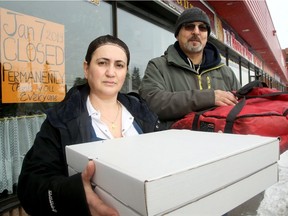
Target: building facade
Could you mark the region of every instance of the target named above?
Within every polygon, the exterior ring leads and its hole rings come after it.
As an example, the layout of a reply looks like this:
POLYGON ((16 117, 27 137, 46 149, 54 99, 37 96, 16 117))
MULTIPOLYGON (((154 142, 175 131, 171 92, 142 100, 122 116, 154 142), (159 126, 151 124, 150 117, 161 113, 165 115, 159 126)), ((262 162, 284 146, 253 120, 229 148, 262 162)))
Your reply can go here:
POLYGON ((131 62, 129 68, 129 74, 122 92, 137 91, 139 81, 143 76, 148 61, 152 58, 162 55, 168 46, 175 42, 174 31, 174 24, 178 16, 184 9, 196 6, 204 10, 208 15, 211 21, 212 33, 209 40, 218 47, 222 56, 222 61, 231 67, 242 85, 256 79, 266 82, 269 86, 283 91, 287 90, 288 80, 286 62, 278 41, 268 9, 265 1, 190 1, 186 0, 122 1, 80 0, 71 1, 0 1, 0 51, 1 76, 0 89, 0 127, 1 131, 0 154, 0 194, 14 194, 24 155, 32 145, 35 135, 39 129, 45 117, 44 110, 62 100, 68 90, 83 79, 84 75, 82 67, 85 54, 89 43, 98 36, 108 34, 117 36, 127 43, 131 53, 131 62))

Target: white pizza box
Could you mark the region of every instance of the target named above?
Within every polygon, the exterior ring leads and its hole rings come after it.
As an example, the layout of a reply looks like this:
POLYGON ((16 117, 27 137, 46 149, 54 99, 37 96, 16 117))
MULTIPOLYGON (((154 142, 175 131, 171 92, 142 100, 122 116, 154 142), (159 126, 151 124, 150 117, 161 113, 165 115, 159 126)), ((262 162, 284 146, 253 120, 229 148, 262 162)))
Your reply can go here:
MULTIPOLYGON (((206 216, 221 216, 250 199, 278 181, 278 165, 279 164, 275 163, 253 174, 230 185, 201 198, 185 205, 181 208, 175 209, 170 212, 163 213, 157 215, 174 216, 185 216, 189 215, 206 216)), ((100 188, 96 186, 95 191, 101 198, 106 204, 118 210, 118 213, 122 216, 142 216, 120 201, 100 188)))
POLYGON ((276 163, 279 158, 279 139, 254 135, 241 135, 218 133, 200 132, 188 130, 172 130, 164 131, 123 138, 66 146, 67 163, 70 171, 81 172, 87 164, 88 159, 94 159, 96 166, 96 173, 92 180, 98 187, 139 215, 160 215, 182 208, 188 204, 195 202, 232 185, 276 163))
POLYGON ((181 208, 169 213, 163 215, 176 216, 190 216, 194 215, 201 216, 222 216, 226 213, 250 199, 263 191, 272 185, 278 182, 278 165, 279 164, 275 163, 253 174, 215 192, 191 203, 186 205, 181 208))

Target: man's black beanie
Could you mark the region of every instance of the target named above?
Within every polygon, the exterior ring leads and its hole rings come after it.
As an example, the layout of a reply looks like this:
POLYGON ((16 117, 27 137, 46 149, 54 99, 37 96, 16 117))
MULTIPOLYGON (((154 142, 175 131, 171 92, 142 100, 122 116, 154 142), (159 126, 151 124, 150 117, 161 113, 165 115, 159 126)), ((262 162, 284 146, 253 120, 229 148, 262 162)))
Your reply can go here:
POLYGON ((208 28, 208 36, 210 35, 211 29, 210 25, 210 21, 206 13, 199 8, 195 7, 194 7, 192 8, 191 8, 184 10, 180 16, 178 18, 175 25, 175 32, 174 36, 177 37, 178 33, 179 33, 180 29, 184 23, 198 22, 202 22, 206 24, 208 28))

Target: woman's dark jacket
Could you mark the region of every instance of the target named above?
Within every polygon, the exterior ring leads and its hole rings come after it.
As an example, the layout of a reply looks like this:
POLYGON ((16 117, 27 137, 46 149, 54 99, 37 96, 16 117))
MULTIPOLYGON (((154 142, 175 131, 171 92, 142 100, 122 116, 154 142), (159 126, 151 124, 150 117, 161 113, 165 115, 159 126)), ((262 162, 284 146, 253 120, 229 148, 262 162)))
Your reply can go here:
MULTIPOLYGON (((35 138, 34 144, 25 157, 18 183, 18 196, 21 203, 27 213, 34 216, 55 215, 59 215, 63 216, 68 215, 75 215, 80 216, 90 215, 89 209, 87 203, 80 173, 69 177, 67 167, 65 153, 65 146, 75 144, 100 140, 95 133, 86 106, 86 100, 90 90, 88 84, 81 85, 83 86, 74 87, 68 92, 64 100, 46 112, 47 116, 35 138)), ((156 115, 150 111, 148 107, 144 101, 136 95, 123 94, 119 93, 118 99, 134 117, 134 121, 137 122, 144 133, 160 130, 159 126, 159 122, 156 115)))

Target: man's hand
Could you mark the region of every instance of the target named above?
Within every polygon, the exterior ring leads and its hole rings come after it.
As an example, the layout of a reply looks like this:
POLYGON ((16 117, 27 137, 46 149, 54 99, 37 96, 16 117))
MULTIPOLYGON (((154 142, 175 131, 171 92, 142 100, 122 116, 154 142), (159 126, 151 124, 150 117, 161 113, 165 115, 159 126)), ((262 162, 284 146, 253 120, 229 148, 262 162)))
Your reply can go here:
POLYGON ((86 196, 86 199, 92 216, 119 216, 118 212, 114 209, 106 205, 97 195, 92 189, 90 181, 95 171, 95 165, 93 161, 89 161, 85 169, 82 173, 82 179, 86 196))
POLYGON ((214 91, 215 95, 215 105, 218 106, 226 106, 238 104, 236 103, 238 102, 236 97, 230 92, 228 91, 216 90, 214 91))

